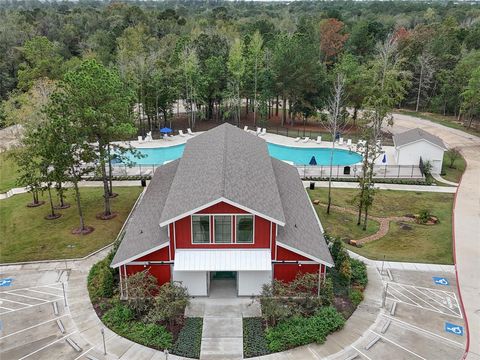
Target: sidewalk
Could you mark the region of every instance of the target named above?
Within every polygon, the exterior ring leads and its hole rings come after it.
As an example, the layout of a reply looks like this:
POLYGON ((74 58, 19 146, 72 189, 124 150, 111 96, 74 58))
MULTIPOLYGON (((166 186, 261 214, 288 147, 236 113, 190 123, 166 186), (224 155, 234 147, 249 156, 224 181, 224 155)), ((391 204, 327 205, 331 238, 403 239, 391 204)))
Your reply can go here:
MULTIPOLYGON (((416 192, 426 192, 449 193, 456 193, 456 187, 419 185, 396 184, 392 184, 376 183, 375 188, 383 190, 413 191, 416 192)), ((332 181, 332 188, 358 189, 359 183, 357 182, 350 182, 332 181)), ((313 181, 316 187, 328 188, 328 181, 313 181)), ((303 181, 304 186, 308 187, 311 181, 303 181)))

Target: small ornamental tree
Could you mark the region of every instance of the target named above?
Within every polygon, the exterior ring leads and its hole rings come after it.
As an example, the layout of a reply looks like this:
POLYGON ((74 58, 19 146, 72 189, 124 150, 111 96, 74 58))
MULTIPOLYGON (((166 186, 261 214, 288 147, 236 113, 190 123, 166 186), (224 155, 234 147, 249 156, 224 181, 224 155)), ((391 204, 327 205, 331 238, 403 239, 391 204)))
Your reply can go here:
POLYGON ((446 154, 447 154, 449 161, 449 165, 448 165, 451 169, 455 168, 454 164, 456 160, 460 158, 461 156, 460 150, 456 147, 455 147, 447 150, 446 154))
POLYGON ((156 296, 153 302, 153 305, 145 319, 149 322, 166 323, 170 328, 182 322, 186 306, 189 304, 189 295, 186 287, 176 284, 166 283, 160 287, 156 296))
POLYGON ((157 279, 148 272, 148 269, 145 270, 127 277, 125 287, 127 294, 127 302, 129 307, 135 312, 137 316, 142 316, 148 312, 154 302, 154 296, 158 293, 159 289, 157 279))
POLYGON ((33 153, 33 148, 25 145, 24 147, 15 152, 13 156, 19 168, 20 175, 17 179, 17 185, 26 187, 32 195, 33 199, 32 203, 28 204, 29 207, 34 207, 42 205, 44 202, 39 200, 39 194, 41 190, 41 185, 42 177, 40 171, 40 161, 33 153))

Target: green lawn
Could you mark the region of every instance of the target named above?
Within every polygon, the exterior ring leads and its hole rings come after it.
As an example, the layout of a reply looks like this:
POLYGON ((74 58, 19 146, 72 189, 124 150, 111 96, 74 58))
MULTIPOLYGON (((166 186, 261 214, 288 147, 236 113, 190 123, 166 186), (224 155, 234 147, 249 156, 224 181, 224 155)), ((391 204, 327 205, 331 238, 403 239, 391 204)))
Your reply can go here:
POLYGON ((457 121, 455 117, 451 116, 445 116, 438 114, 433 113, 417 112, 409 110, 402 109, 398 111, 399 113, 424 119, 452 128, 460 130, 475 135, 480 136, 480 131, 473 128, 468 129, 461 123, 457 121))
MULTIPOLYGON (((381 217, 396 216, 402 216, 406 214, 418 214, 421 210, 426 209, 439 218, 440 223, 433 226, 410 224, 411 230, 403 229, 395 223, 391 224, 389 233, 383 238, 364 245, 360 248, 348 246, 348 248, 360 254, 373 259, 383 259, 384 255, 387 260, 398 261, 418 262, 451 264, 453 260, 452 253, 452 219, 451 219, 454 194, 378 190, 374 203, 370 213, 375 216, 381 217)), ((354 208, 350 201, 359 190, 353 189, 332 189, 333 204, 344 207, 354 208)), ((327 197, 327 189, 319 188, 309 192, 312 199, 318 199, 325 204, 327 197)), ((326 228, 338 226, 341 228, 346 227, 342 232, 348 231, 348 225, 338 225, 333 221, 326 221, 326 228)), ((356 222, 350 222, 352 235, 358 231, 356 222)))
POLYGON ((26 204, 31 202, 31 194, 16 195, 10 198, 0 201, 0 263, 52 259, 71 258, 82 257, 114 241, 134 203, 142 191, 141 187, 119 187, 113 189, 120 195, 112 200, 112 210, 119 215, 110 221, 97 220, 95 215, 103 211, 102 188, 81 188, 82 204, 86 220, 86 224, 96 229, 90 234, 82 236, 71 234, 71 230, 79 226, 77 211, 73 198, 74 194, 73 190, 68 190, 67 201, 73 205, 68 209, 59 211, 64 215, 57 220, 45 220, 44 216, 50 212, 47 204, 36 208, 27 208, 26 204))
POLYGON ((356 226, 357 220, 355 215, 339 211, 335 209, 331 209, 330 214, 327 215, 325 206, 318 205, 314 205, 317 213, 326 232, 335 237, 339 237, 345 240, 359 239, 373 234, 377 232, 379 228, 379 223, 373 220, 368 222, 367 230, 364 232, 360 226, 356 226))
POLYGON ((445 152, 443 161, 442 172, 441 176, 446 180, 458 183, 460 180, 462 175, 465 170, 466 164, 465 159, 461 156, 455 160, 453 169, 449 167, 450 163, 450 159, 447 152, 445 152))
POLYGON ((6 192, 12 188, 16 187, 17 167, 13 159, 10 157, 11 151, 7 151, 9 152, 4 152, 0 153, 0 193, 6 192))

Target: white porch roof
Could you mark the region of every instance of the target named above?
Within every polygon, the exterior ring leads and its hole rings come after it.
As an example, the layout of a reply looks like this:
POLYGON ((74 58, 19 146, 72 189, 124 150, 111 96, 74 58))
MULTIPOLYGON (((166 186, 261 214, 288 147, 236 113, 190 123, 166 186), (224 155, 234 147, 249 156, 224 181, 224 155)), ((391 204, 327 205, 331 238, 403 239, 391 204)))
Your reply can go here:
POLYGON ((174 271, 271 271, 272 269, 270 250, 262 249, 263 250, 215 249, 205 249, 183 250, 184 249, 175 251, 174 271))

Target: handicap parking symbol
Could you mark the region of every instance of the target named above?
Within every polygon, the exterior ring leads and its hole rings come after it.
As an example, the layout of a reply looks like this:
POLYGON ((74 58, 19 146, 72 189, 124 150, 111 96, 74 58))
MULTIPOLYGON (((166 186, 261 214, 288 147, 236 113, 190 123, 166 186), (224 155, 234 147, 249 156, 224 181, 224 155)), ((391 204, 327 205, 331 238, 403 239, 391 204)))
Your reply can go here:
POLYGON ((433 280, 436 285, 449 285, 449 281, 445 278, 441 277, 433 277, 433 280))
POLYGON ((445 331, 459 336, 463 336, 464 334, 464 329, 462 326, 453 324, 446 322, 445 325, 445 331))
POLYGON ((0 279, 0 287, 6 287, 11 286, 12 282, 13 282, 13 278, 7 278, 3 279, 0 279))

